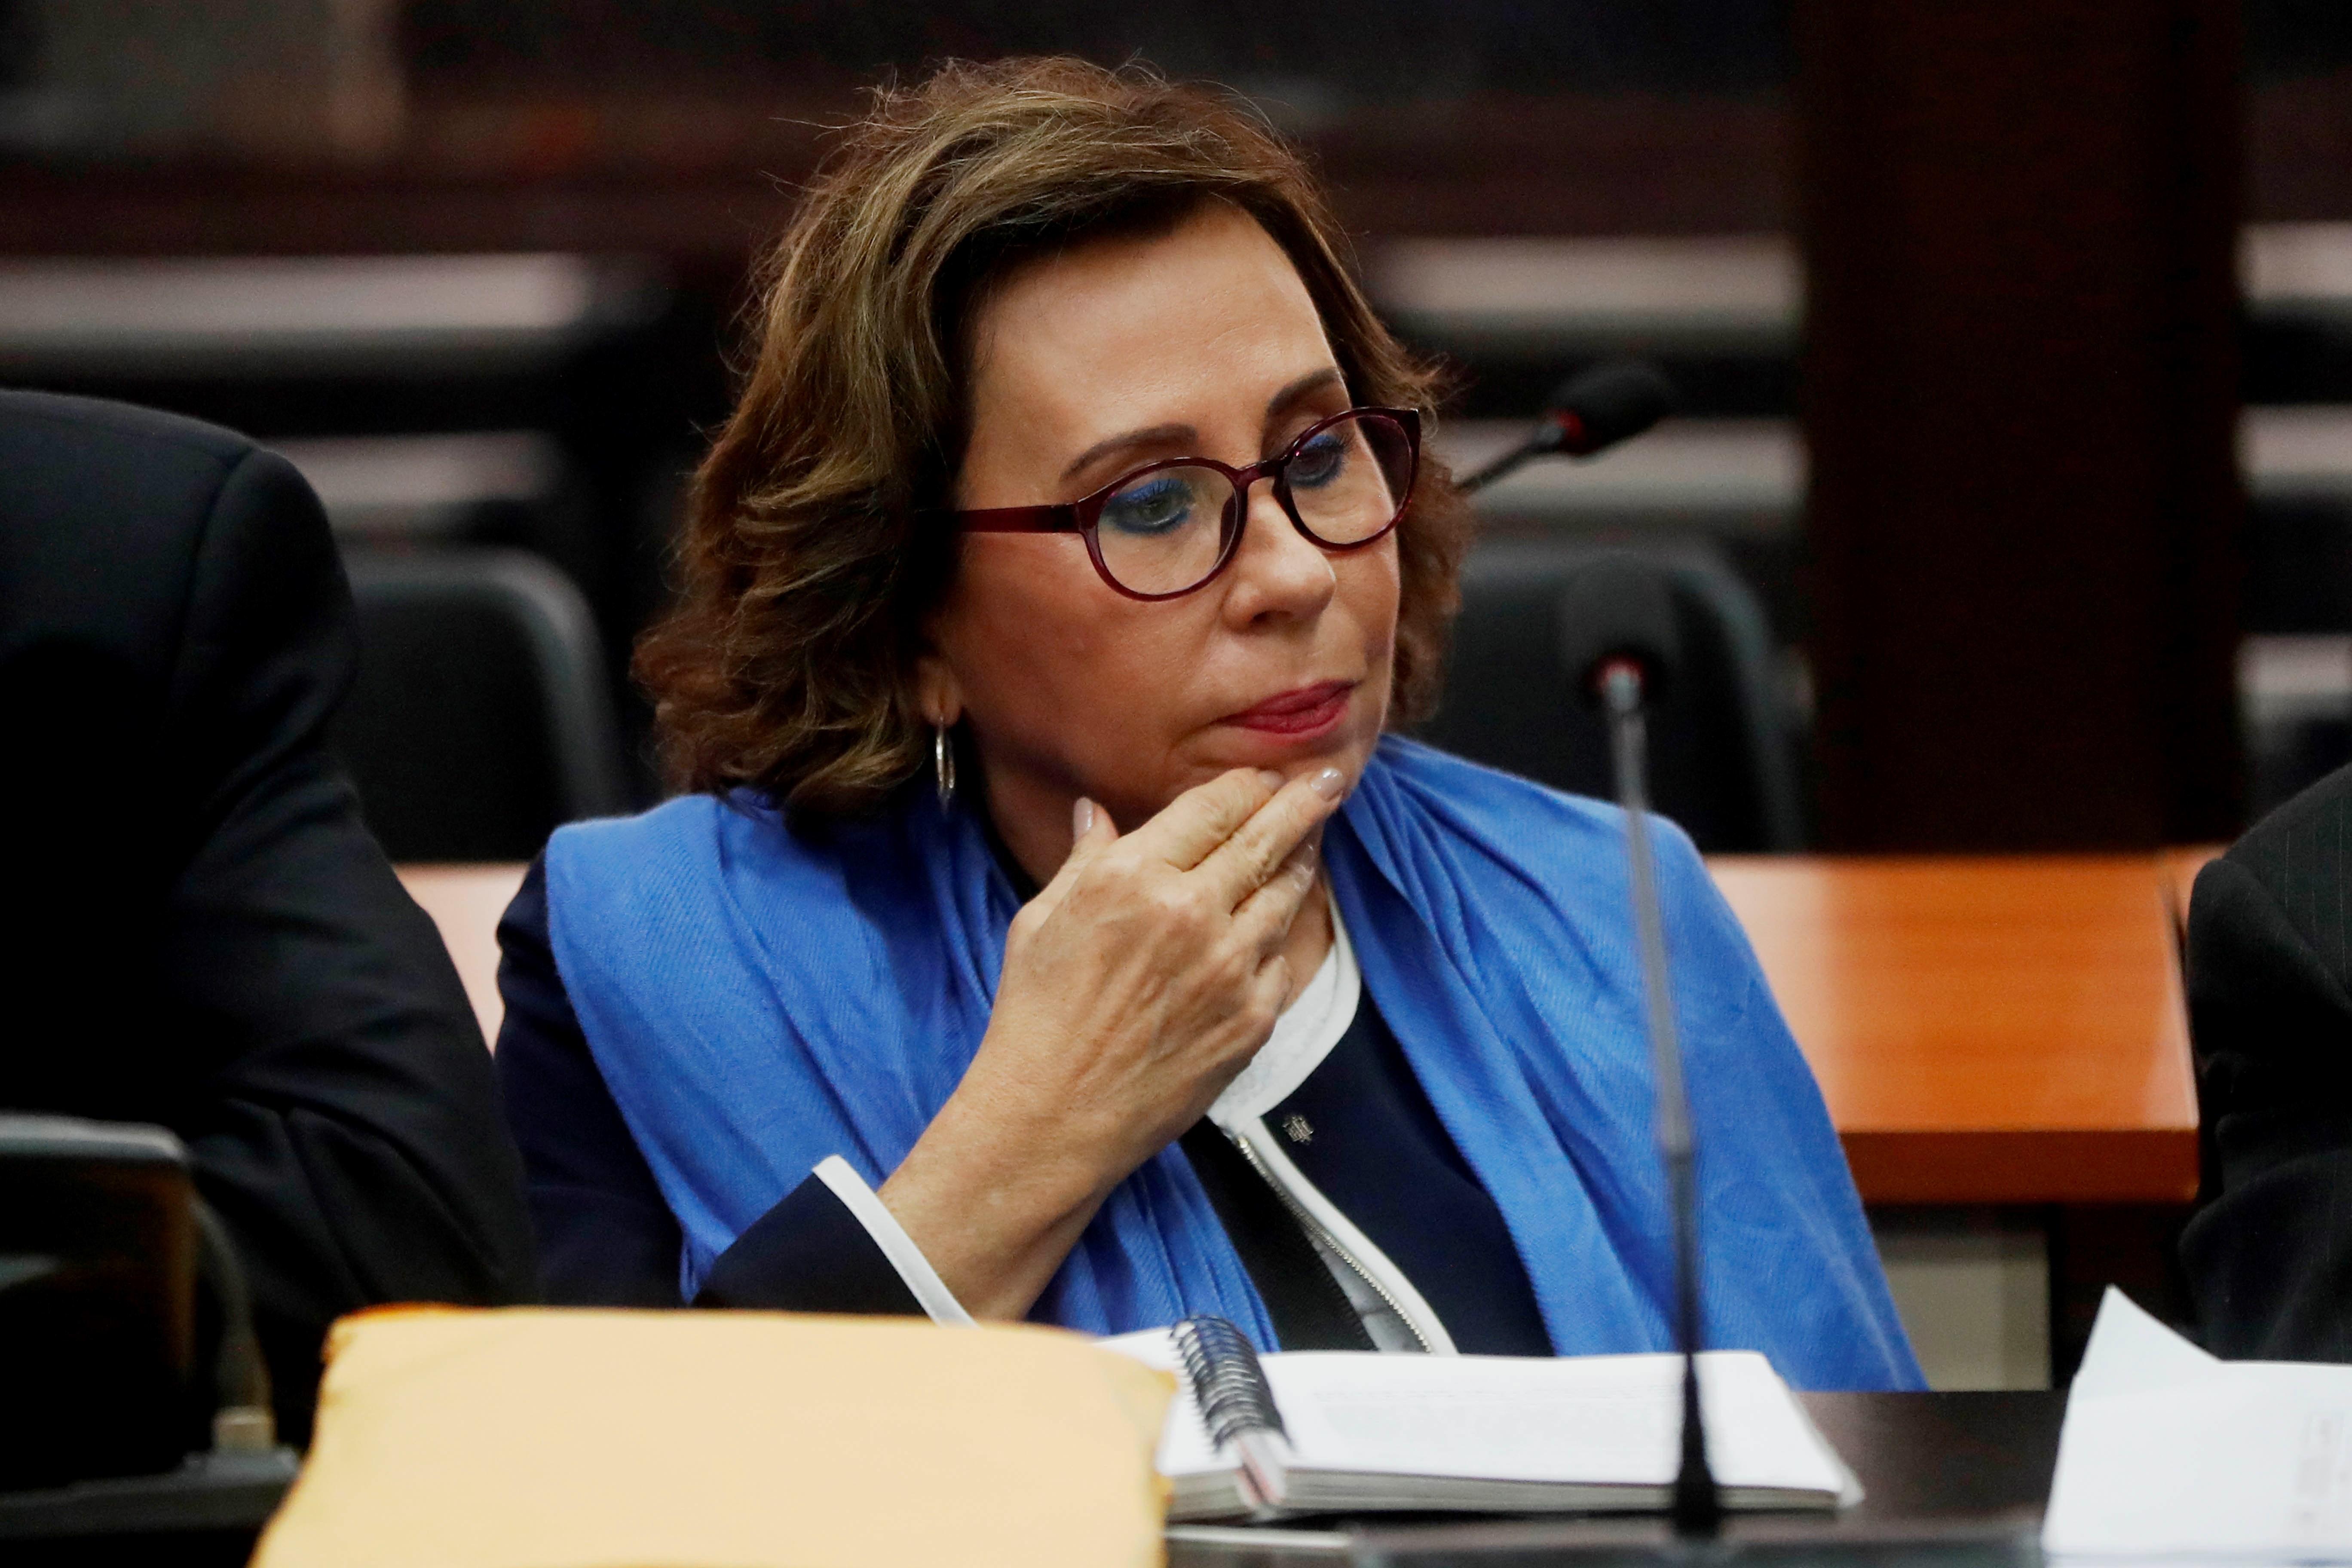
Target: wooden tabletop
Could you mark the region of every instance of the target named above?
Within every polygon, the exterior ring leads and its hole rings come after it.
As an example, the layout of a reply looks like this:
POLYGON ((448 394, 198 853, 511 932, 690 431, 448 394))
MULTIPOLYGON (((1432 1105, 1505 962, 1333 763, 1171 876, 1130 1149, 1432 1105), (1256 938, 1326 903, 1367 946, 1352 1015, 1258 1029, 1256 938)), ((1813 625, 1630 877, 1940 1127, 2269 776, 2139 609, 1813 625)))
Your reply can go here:
MULTIPOLYGON (((2177 958, 2174 908, 2208 851, 2173 851, 2163 857, 1916 858, 1725 857, 1709 864, 1748 934, 1823 1091, 1864 1200, 1879 1204, 2171 1203, 2192 1197, 2197 1184, 2196 1110, 2177 958)), ((440 926, 490 1039, 498 1028, 495 925, 523 872, 511 866, 407 866, 403 880, 440 926)))
POLYGON ((1876 1203, 2180 1202, 2197 1186, 2196 1107, 2165 865, 2146 856, 2011 858, 1717 858, 1709 866, 1747 929, 1793 1030, 1818 1078, 1864 1199, 1876 1203))

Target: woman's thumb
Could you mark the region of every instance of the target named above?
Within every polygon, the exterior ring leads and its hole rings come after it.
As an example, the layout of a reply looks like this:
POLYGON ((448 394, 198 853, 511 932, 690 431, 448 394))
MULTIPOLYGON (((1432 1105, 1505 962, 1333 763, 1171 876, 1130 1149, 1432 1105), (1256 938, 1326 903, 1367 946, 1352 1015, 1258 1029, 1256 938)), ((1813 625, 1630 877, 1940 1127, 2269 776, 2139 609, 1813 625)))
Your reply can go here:
POLYGON ((1118 832, 1108 811, 1087 797, 1081 796, 1074 803, 1072 818, 1073 840, 1070 858, 1080 859, 1118 839, 1118 832))
POLYGON ((1072 818, 1073 842, 1066 858, 1046 887, 1041 890, 1037 901, 1050 909, 1057 905, 1075 874, 1092 855, 1119 837, 1108 813, 1090 799, 1081 796, 1074 804, 1072 818))

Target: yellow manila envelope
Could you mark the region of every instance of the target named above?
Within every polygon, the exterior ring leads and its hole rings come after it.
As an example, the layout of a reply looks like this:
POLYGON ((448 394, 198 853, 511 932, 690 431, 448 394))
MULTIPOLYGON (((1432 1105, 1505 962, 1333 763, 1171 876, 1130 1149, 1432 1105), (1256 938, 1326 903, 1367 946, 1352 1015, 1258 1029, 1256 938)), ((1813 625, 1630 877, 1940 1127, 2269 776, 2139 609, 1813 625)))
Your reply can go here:
POLYGON ((343 1319, 331 1332, 315 1439, 302 1474, 260 1542, 254 1568, 826 1568, 851 1564, 1123 1568, 1159 1563, 1166 1493, 1152 1460, 1172 1382, 1064 1331, 1020 1326, 946 1328, 914 1320, 742 1312, 398 1308, 343 1319))

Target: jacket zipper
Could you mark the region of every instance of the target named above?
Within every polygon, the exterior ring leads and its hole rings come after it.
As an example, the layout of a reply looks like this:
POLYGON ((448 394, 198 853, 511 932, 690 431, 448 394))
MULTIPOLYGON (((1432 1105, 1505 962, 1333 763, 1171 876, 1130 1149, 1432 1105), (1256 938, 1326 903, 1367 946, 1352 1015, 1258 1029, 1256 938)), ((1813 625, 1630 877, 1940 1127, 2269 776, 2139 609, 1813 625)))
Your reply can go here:
POLYGON ((1306 1232, 1344 1263, 1383 1302, 1425 1353, 1433 1353, 1426 1336, 1381 1280, 1343 1244, 1313 1216, 1273 1173, 1245 1138, 1229 1132, 1225 1135, 1306 1232))

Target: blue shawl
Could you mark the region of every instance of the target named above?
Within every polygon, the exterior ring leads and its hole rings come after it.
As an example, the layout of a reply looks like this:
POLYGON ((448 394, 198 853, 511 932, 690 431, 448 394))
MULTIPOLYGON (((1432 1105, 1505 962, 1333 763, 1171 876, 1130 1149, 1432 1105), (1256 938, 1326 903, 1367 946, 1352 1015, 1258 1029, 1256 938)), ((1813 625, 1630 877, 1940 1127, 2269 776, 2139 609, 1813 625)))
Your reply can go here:
MULTIPOLYGON (((682 1288, 690 1295, 717 1256, 825 1157, 837 1152, 878 1187, 957 1086, 985 1029, 1016 895, 967 805, 941 811, 928 790, 910 790, 883 816, 803 837, 751 800, 681 797, 640 816, 564 826, 546 850, 551 941, 561 973, 600 1069, 683 1230, 682 1288)), ((1448 1131, 1506 1218, 1556 1349, 1563 1354, 1659 1350, 1670 1344, 1671 1246, 1618 813, 1391 737, 1326 834, 1324 858, 1368 988, 1448 1131)), ((1685 836, 1661 822, 1658 868, 1699 1146, 1706 1342, 1760 1350, 1799 1387, 1895 1389, 1921 1384, 1825 1107, 1738 926, 1685 836)), ((1131 1331, 1202 1310, 1225 1314, 1269 1347, 1276 1338, 1261 1300, 1180 1148, 1169 1146, 1115 1189, 1035 1306, 1033 1318, 1094 1332, 1131 1331)))

